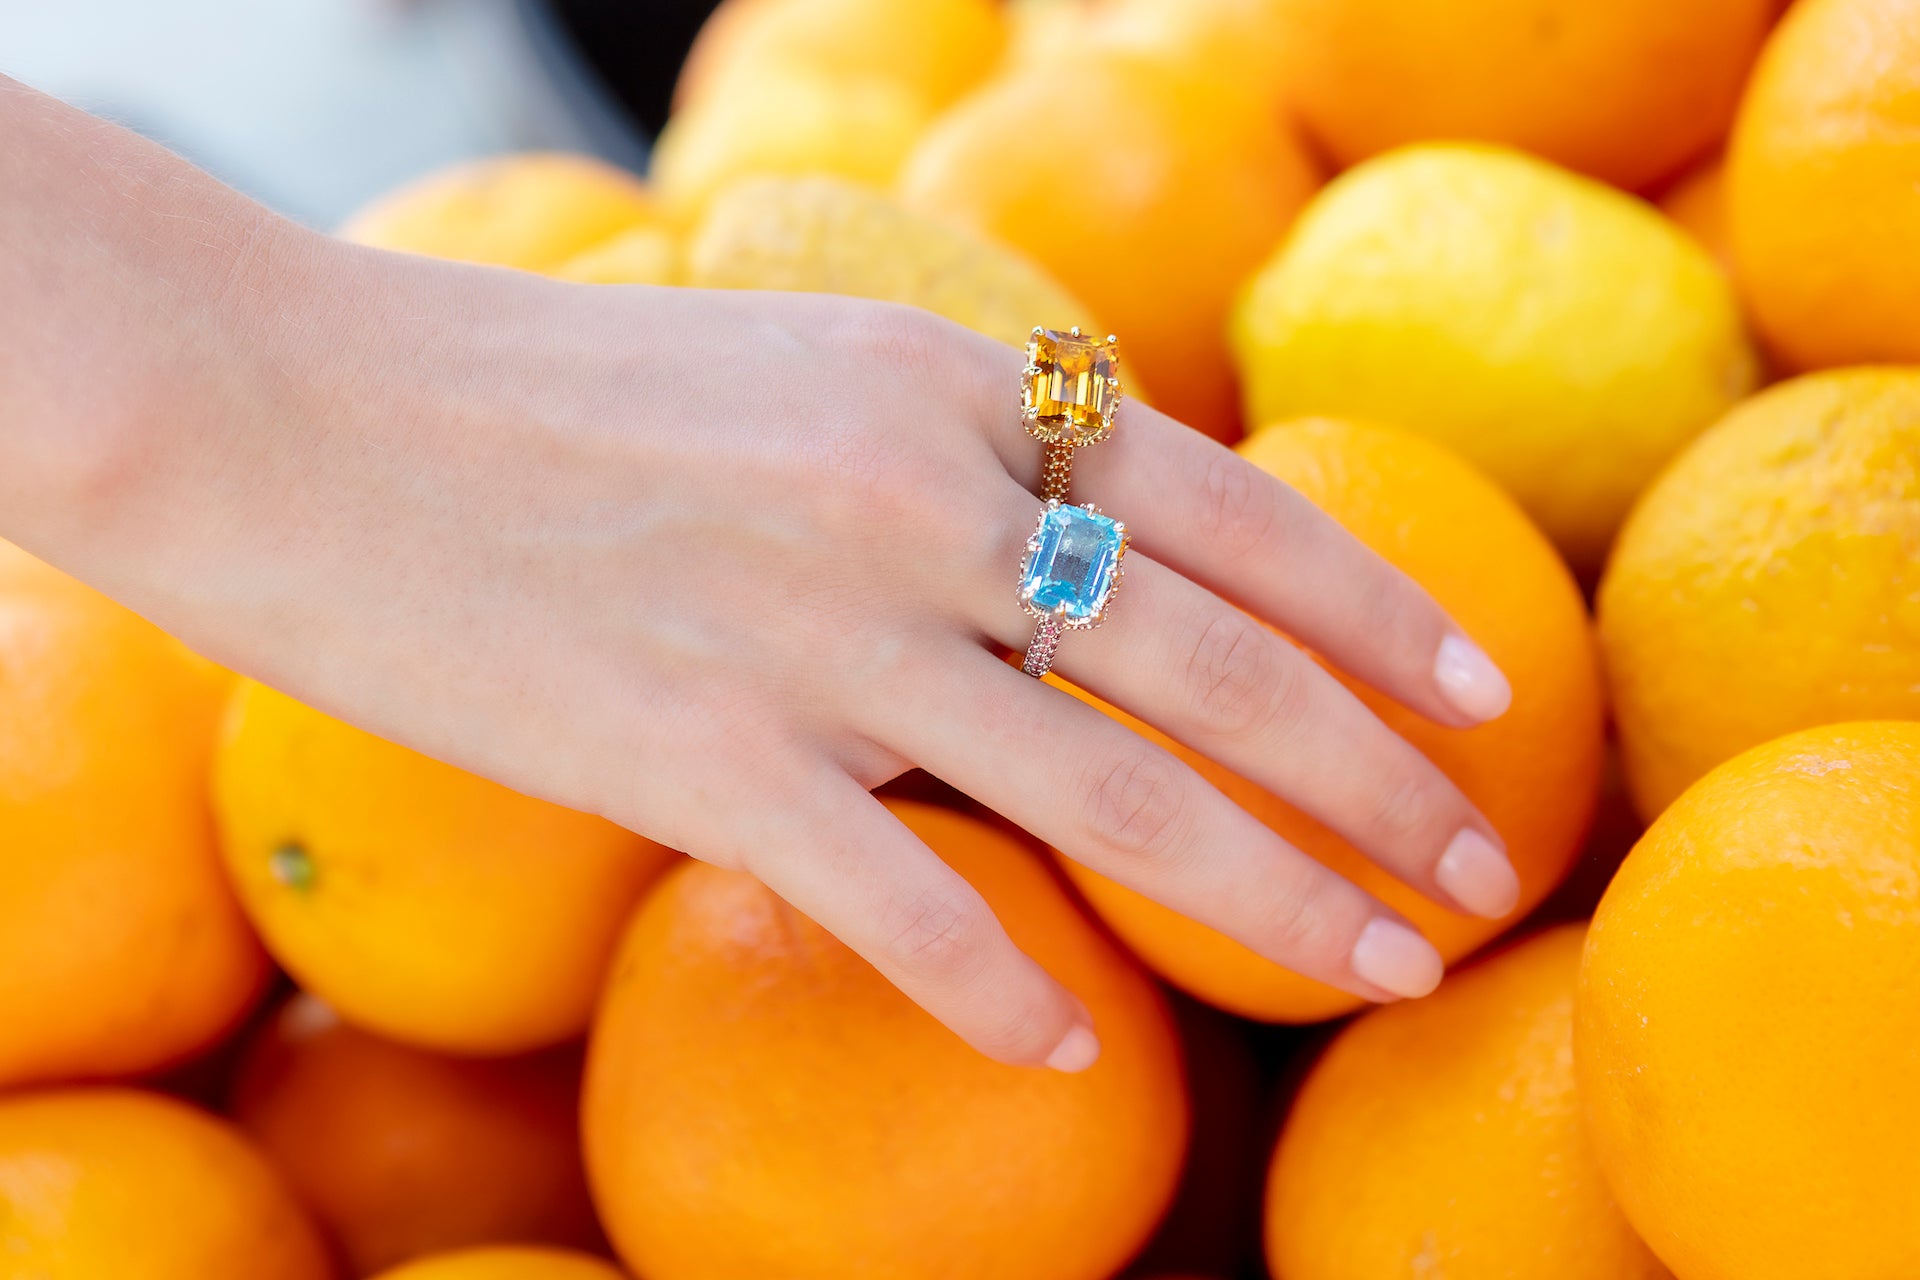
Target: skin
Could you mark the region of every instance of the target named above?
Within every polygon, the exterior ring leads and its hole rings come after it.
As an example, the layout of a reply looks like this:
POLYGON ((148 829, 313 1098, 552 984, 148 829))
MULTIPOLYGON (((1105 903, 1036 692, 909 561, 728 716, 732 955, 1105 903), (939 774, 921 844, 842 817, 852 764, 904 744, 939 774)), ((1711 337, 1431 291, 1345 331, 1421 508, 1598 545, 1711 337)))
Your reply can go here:
MULTIPOLYGON (((704 860, 749 871, 838 936, 963 1039, 1002 1061, 1083 1070, 1099 1051, 1081 1004, 1011 944, 979 897, 867 793, 913 765, 927 768, 1083 862, 1306 974, 1376 1000, 1425 994, 1440 979, 1440 958, 1386 907, 1279 839, 1168 753, 1000 658, 1032 631, 1014 600, 1014 572, 1037 517, 1041 452, 1014 412, 1021 354, 921 311, 838 297, 584 285, 361 248, 295 227, 132 135, 0 79, 0 451, 0 533, 124 601, 211 657, 367 729, 539 797, 597 813, 704 860)), ((1126 586, 1106 626, 1064 638, 1056 670, 1295 802, 1441 902, 1503 915, 1518 891, 1495 834, 1446 778, 1307 657, 1238 610, 1241 605, 1424 714, 1463 727, 1505 710, 1506 681, 1424 593, 1293 492, 1196 432, 1129 401, 1113 438, 1079 457, 1074 491, 1131 520, 1126 586)))

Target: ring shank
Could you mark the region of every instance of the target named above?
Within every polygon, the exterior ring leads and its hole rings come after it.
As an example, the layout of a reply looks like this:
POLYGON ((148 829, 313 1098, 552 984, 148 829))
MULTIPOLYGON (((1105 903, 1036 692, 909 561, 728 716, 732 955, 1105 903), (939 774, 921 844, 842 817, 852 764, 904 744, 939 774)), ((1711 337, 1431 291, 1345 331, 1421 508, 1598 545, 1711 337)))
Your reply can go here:
POLYGON ((1027 675, 1037 678, 1045 676, 1050 670, 1064 626, 1058 618, 1049 617, 1039 620, 1025 655, 1023 670, 1027 675))

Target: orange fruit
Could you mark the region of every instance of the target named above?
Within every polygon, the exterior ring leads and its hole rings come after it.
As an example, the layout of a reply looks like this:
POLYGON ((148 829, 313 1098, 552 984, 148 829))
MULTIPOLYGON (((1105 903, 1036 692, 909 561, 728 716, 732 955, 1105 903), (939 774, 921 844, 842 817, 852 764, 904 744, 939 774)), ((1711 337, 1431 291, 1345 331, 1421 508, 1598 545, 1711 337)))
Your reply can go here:
POLYGON ((576 1130, 579 1060, 570 1051, 507 1059, 457 1059, 393 1043, 349 1026, 311 996, 299 995, 258 1032, 239 1073, 232 1109, 234 1117, 278 1164, 359 1275, 370 1273, 427 1253, 494 1242, 537 1242, 592 1247, 601 1241, 586 1187, 576 1130))
POLYGON ((1806 1278, 1920 1275, 1920 1060, 1920 1002, 1913 997, 1920 945, 1920 723, 1880 722, 1828 726, 1792 734, 1746 752, 1709 773, 1662 814, 1623 865, 1593 920, 1580 976, 1574 1046, 1578 1081, 1596 1154, 1625 1213, 1652 1248, 1685 1280, 1802 1280, 1806 1278))
POLYGON ((1146 976, 1081 913, 1041 860, 1016 838, 971 817, 913 802, 891 801, 893 812, 984 895, 1010 935, 1087 1005, 1103 1044, 1099 1062, 1078 1076, 999 1064, 973 1051, 838 942, 747 875, 690 863, 670 874, 636 914, 612 972, 590 1046, 583 1120, 589 1172, 605 1225, 626 1263, 649 1280, 738 1280, 885 1277, 889 1280, 1105 1280, 1140 1246, 1168 1203, 1181 1167, 1188 1122, 1179 1051, 1165 1005, 1146 976))
POLYGON ((1620 535, 1598 594, 1600 632, 1630 790, 1641 814, 1649 820, 1711 767, 1752 746, 1794 729, 1864 718, 1920 718, 1920 369, 1866 368, 1806 375, 1775 386, 1735 408, 1676 459, 1640 500, 1620 535))
POLYGON ((688 55, 675 90, 675 110, 737 92, 768 76, 797 72, 840 83, 863 81, 891 84, 909 93, 931 111, 947 104, 977 82, 998 59, 1005 39, 1004 19, 995 0, 918 0, 907 6, 892 0, 724 0, 704 25, 688 55))
POLYGON ((1023 251, 1090 306, 1121 337, 1125 359, 1154 390, 1158 407, 1221 439, 1239 435, 1237 395, 1225 334, 1229 306, 1241 281, 1264 259, 1317 184, 1312 167, 1276 116, 1234 81, 1139 58, 1071 58, 1017 68, 965 98, 932 126, 906 161, 898 188, 911 207, 973 228, 1023 251))
POLYGON ((176 1100, 136 1090, 99 1088, 14 1094, 0 1099, 0 1272, 13 1280, 204 1280, 244 1276, 249 1280, 329 1280, 333 1273, 321 1238, 277 1172, 230 1125, 176 1100))
POLYGON ((589 1019, 603 971, 629 908, 674 854, 601 819, 539 801, 365 733, 257 684, 247 683, 237 693, 215 763, 215 798, 227 868, 270 950, 299 981, 350 1020, 403 1042, 456 1053, 508 1054, 555 1044, 582 1032, 589 1019))
POLYGON ((381 1274, 376 1280, 624 1280, 623 1274, 610 1264, 590 1256, 565 1250, 534 1247, 495 1246, 442 1254, 424 1258, 381 1274))
POLYGON ((1173 62, 1196 74, 1233 78, 1279 110, 1283 104, 1283 88, 1275 72, 1287 34, 1282 0, 1016 0, 1007 7, 1010 26, 1008 60, 1017 64, 1056 65, 1066 50, 1075 58, 1112 53, 1173 62))
POLYGON ((340 233, 348 239, 377 247, 536 271, 548 271, 622 232, 658 218, 653 199, 639 178, 604 162, 582 155, 535 152, 500 156, 450 167, 415 181, 371 203, 349 220, 340 233))
POLYGON ((1659 206, 1666 215, 1683 228, 1726 269, 1732 270, 1731 234, 1728 224, 1724 157, 1716 155, 1693 169, 1670 188, 1660 199, 1659 206))
POLYGON ((784 70, 744 81, 726 93, 704 97, 677 111, 662 130, 653 149, 649 175, 672 218, 681 224, 696 222, 711 202, 743 179, 772 176, 799 177, 828 175, 874 187, 888 186, 934 114, 933 109, 907 88, 888 80, 838 80, 814 73, 784 70))
POLYGON ((217 853, 205 792, 217 721, 233 679, 133 613, 15 549, 0 564, 0 838, 0 1085, 140 1074, 176 1063, 214 1044, 240 1021, 266 982, 267 961, 225 878, 217 853))
POLYGON ((1586 1138, 1572 1062, 1574 994, 1585 928, 1569 924, 1538 935, 1455 973, 1430 998, 1372 1010, 1342 1031, 1310 1071, 1290 1111, 1273 1160, 1267 1195, 1267 1247, 1270 1269, 1287 1280, 1375 1280, 1389 1276, 1484 1280, 1550 1276, 1557 1280, 1665 1280, 1668 1274, 1630 1227, 1610 1194, 1586 1138))
POLYGON ((1639 189, 1674 173, 1721 139, 1733 117, 1743 82, 1774 18, 1775 0, 1609 0, 1296 0, 1275 0, 1287 32, 1277 75, 1311 135, 1344 167, 1404 143, 1432 140, 1480 140, 1507 144, 1626 188, 1639 189))
MULTIPOLYGON (((1460 786, 1504 837, 1522 884, 1515 920, 1551 893, 1573 863, 1593 814, 1603 754, 1602 696, 1584 603, 1567 570, 1543 535, 1493 483, 1441 446, 1392 428, 1313 418, 1264 428, 1239 447, 1249 461, 1298 489, 1367 545, 1421 583, 1508 676, 1514 697, 1506 715, 1471 730, 1442 728, 1366 687, 1346 681, 1386 724, 1419 748, 1460 786)), ((1338 1016, 1362 1005, 1360 998, 1284 969, 1212 930, 1063 857, 1062 864, 1099 914, 1148 964, 1173 983, 1230 1011, 1266 1021, 1307 1022, 1338 1016)), ((1274 795, 1110 707, 1107 711, 1177 753, 1233 800, 1294 844, 1405 914, 1450 961, 1465 955, 1501 932, 1503 924, 1453 912, 1415 893, 1341 839, 1274 795)))
POLYGON ((1729 157, 1729 222, 1740 284, 1773 351, 1791 368, 1809 368, 1854 363, 1920 360, 1920 136, 1914 133, 1920 87, 1920 0, 1802 0, 1790 10, 1765 50, 1742 105, 1729 157))

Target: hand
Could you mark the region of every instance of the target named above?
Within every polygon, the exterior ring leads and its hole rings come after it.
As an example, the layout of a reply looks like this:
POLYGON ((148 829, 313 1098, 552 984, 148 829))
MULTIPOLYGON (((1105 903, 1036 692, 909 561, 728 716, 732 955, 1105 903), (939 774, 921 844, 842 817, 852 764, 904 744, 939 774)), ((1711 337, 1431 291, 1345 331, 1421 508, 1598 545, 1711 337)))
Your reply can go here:
MULTIPOLYGON (((1301 973, 1376 1000, 1425 994, 1440 978, 1441 958, 1390 909, 1275 836, 1168 752, 1002 660, 1032 629, 1014 600, 1014 574, 1037 515, 1041 450, 1017 420, 1019 353, 921 312, 835 297, 591 287, 359 249, 287 229, 263 246, 266 304, 235 373, 210 390, 202 417, 155 434, 103 483, 96 540, 121 543, 98 577, 207 654, 374 731, 532 794, 602 815, 705 860, 749 871, 841 938, 967 1041, 1003 1061, 1081 1069, 1098 1053, 1082 1006, 1009 941, 978 896, 867 793, 917 764, 1081 861, 1301 973)), ((1080 453, 1074 489, 1131 522, 1126 589, 1104 628, 1069 635, 1056 660, 1060 674, 1289 799, 1425 893, 1469 911, 1504 914, 1518 892, 1496 833, 1446 778, 1305 654, 1227 602, 1229 596, 1345 669, 1441 723, 1468 726, 1505 708, 1506 682, 1425 594, 1289 489, 1198 434, 1131 400, 1112 440, 1080 453)))

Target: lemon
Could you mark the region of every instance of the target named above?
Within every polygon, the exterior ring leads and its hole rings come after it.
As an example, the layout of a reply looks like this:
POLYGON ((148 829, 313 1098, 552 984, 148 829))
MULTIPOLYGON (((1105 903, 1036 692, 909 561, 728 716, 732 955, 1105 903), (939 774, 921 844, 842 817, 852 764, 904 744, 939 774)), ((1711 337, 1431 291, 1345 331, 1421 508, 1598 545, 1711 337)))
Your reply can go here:
POLYGON ((843 180, 817 176, 802 178, 753 177, 733 184, 717 198, 687 244, 685 283, 699 287, 827 292, 916 305, 1007 343, 1023 343, 1036 321, 1060 328, 1077 322, 1098 333, 1086 307, 1032 263, 1010 249, 959 228, 910 212, 883 194, 843 180))
POLYGON ((1699 245, 1643 202, 1539 160, 1490 145, 1436 144, 1404 148, 1358 166, 1324 189, 1241 294, 1230 326, 1251 425, 1311 413, 1389 421, 1443 441, 1503 483, 1579 571, 1595 571, 1631 502, 1667 459, 1755 384, 1756 360, 1728 280, 1699 245))

